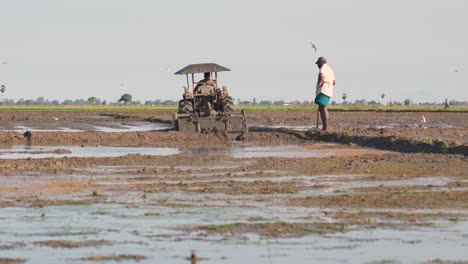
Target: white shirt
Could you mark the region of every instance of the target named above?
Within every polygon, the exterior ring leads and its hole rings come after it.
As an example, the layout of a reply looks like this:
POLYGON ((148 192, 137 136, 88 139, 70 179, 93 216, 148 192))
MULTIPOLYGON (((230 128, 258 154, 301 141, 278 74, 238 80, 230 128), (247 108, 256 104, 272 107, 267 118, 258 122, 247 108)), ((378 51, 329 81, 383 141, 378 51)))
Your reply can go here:
POLYGON ((332 97, 334 88, 335 76, 333 71, 330 66, 327 65, 329 64, 324 64, 320 69, 319 75, 320 73, 321 79, 320 77, 321 82, 317 82, 316 91, 316 95, 322 93, 330 97, 332 97))

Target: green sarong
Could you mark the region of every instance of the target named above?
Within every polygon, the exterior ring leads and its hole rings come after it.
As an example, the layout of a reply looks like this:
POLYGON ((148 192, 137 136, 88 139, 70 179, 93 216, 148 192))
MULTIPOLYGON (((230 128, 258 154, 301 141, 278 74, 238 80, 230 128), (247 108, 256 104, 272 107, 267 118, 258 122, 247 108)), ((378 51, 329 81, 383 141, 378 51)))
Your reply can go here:
POLYGON ((330 99, 331 98, 322 93, 321 93, 317 95, 315 99, 315 103, 318 105, 325 107, 329 104, 330 99))

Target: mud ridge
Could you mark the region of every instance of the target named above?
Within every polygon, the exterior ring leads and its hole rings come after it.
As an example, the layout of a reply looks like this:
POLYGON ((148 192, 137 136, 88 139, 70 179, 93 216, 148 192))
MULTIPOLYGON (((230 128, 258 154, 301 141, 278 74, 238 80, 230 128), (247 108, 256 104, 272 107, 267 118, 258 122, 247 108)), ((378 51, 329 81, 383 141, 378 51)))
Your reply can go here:
POLYGON ((377 129, 373 128, 363 129, 354 129, 335 131, 323 132, 319 130, 311 130, 304 132, 296 131, 283 128, 262 128, 254 127, 249 130, 254 133, 259 132, 263 132, 283 134, 294 137, 300 140, 310 140, 346 144, 352 144, 384 150, 394 151, 406 153, 431 153, 454 154, 461 154, 468 157, 468 145, 465 143, 458 143, 454 141, 442 141, 437 139, 423 140, 410 139, 401 137, 394 135, 385 135, 386 129, 377 129))
POLYGON ((78 133, 62 132, 32 132, 28 139, 24 134, 13 132, 0 132, 0 144, 5 145, 48 145, 91 146, 95 145, 118 146, 139 146, 143 145, 148 146, 156 145, 160 146, 167 145, 176 145, 182 142, 186 145, 191 145, 199 142, 222 143, 226 143, 226 139, 223 135, 213 134, 193 134, 170 131, 162 132, 82 132, 78 133))

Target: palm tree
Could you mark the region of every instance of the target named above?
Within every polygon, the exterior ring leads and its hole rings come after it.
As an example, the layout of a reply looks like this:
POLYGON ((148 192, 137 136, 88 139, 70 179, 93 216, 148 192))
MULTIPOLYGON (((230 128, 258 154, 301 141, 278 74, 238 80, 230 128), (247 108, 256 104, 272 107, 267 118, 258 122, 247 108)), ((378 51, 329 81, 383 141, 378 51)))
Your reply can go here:
POLYGON ((123 104, 129 104, 127 103, 131 102, 132 98, 132 95, 131 95, 127 93, 125 95, 124 93, 118 101, 121 102, 125 103, 123 104))
POLYGON ((2 94, 2 105, 4 102, 4 93, 6 89, 6 86, 5 85, 1 85, 0 87, 0 91, 2 94))

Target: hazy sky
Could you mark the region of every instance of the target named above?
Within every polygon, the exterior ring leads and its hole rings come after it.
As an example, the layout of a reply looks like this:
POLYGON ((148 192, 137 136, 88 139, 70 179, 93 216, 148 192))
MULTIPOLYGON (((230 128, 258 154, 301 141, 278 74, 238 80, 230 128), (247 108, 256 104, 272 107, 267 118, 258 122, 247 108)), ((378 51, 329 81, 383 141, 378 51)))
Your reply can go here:
POLYGON ((245 100, 260 99, 313 100, 317 70, 315 63, 317 56, 326 56, 337 77, 334 100, 341 101, 341 93, 347 93, 350 101, 357 99, 379 100, 382 93, 386 93, 386 100, 441 101, 445 98, 468 101, 468 0, 354 0, 330 1, 298 0, 132 0, 0 0, 0 60, 9 62, 0 66, 0 83, 8 86, 4 97, 16 99, 44 97, 58 100, 95 97, 116 101, 122 93, 131 93, 135 100, 180 99, 185 78, 172 73, 191 63, 215 62, 233 70, 220 75, 220 83, 228 86, 233 97, 245 100), (309 41, 315 41, 319 49, 316 55, 310 47, 309 41))

